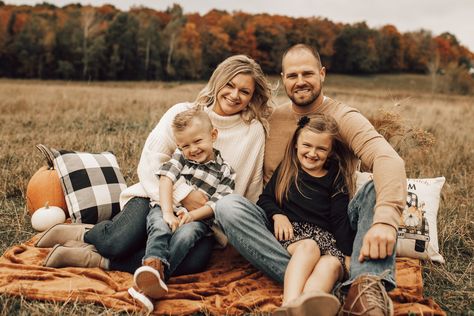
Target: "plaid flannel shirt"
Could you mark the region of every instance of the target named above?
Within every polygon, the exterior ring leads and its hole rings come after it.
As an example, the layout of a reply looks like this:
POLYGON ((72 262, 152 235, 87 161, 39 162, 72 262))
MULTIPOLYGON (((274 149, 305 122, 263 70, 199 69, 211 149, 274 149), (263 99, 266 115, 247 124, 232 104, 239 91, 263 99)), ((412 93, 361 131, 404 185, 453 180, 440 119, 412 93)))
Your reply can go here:
POLYGON ((187 183, 196 189, 206 194, 209 199, 206 203, 214 212, 216 202, 224 196, 232 193, 235 187, 235 172, 228 163, 223 160, 219 151, 214 148, 215 159, 201 164, 185 158, 181 150, 177 148, 168 162, 164 163, 158 171, 156 176, 166 176, 172 180, 173 184, 181 177, 185 178, 187 183))

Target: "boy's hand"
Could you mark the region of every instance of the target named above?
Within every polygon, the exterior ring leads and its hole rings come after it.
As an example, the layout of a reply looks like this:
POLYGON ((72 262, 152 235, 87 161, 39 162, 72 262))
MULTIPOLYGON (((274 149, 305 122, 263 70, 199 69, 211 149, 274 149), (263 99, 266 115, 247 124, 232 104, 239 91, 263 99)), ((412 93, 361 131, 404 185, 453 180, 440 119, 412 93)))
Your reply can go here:
POLYGON ((183 225, 194 221, 194 219, 190 212, 189 212, 185 209, 181 208, 177 213, 177 215, 179 218, 180 219, 178 228, 179 227, 181 227, 183 225))
POLYGON ((275 236, 279 241, 292 239, 294 236, 293 231, 293 227, 287 216, 286 216, 282 214, 276 214, 272 217, 274 221, 274 232, 275 236))
POLYGON ((179 224, 179 220, 173 213, 169 212, 165 212, 164 214, 163 212, 163 218, 166 223, 167 223, 173 233, 180 225, 179 224))

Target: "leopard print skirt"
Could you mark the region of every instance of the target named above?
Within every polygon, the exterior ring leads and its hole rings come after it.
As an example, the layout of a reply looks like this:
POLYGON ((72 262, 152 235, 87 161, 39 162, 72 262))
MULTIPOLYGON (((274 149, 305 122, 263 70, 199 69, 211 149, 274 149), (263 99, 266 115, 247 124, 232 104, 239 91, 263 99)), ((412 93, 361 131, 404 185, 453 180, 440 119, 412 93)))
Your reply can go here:
POLYGON ((319 248, 322 255, 331 255, 337 258, 340 262, 342 266, 343 271, 344 279, 348 276, 348 270, 345 264, 345 257, 343 253, 338 249, 336 245, 336 241, 334 237, 331 233, 327 231, 322 229, 316 225, 311 223, 305 222, 291 222, 293 229, 294 236, 292 239, 280 241, 280 242, 285 249, 290 245, 298 241, 305 239, 313 239, 317 244, 319 248))

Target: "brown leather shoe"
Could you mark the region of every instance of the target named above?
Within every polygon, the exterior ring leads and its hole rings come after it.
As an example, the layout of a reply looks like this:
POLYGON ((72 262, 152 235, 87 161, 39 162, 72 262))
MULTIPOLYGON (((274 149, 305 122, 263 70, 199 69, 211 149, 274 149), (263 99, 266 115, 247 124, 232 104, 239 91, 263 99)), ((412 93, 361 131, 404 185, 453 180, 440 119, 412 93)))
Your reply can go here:
POLYGON ((167 286, 164 282, 164 268, 163 264, 159 259, 155 258, 147 258, 143 263, 143 265, 135 271, 134 276, 134 283, 137 288, 141 292, 145 295, 151 298, 156 299, 160 298, 167 294, 168 290, 167 286))
POLYGON ((365 275, 360 276, 352 283, 347 295, 342 309, 339 315, 347 316, 351 315, 378 316, 393 316, 394 312, 393 308, 393 304, 384 287, 381 281, 381 276, 365 275))

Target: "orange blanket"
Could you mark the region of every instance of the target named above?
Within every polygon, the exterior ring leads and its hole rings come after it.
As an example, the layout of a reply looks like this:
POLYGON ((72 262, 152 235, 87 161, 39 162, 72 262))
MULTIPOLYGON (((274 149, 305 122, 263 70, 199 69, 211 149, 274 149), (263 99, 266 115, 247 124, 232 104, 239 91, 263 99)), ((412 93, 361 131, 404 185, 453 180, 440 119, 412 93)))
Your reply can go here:
MULTIPOLYGON (((232 248, 215 251, 207 271, 199 274, 176 277, 169 280, 169 294, 155 305, 155 314, 178 315, 188 315, 199 311, 214 315, 270 312, 281 304, 282 287, 254 268, 232 248)), ((0 259, 0 293, 7 293, 13 295, 21 295, 26 298, 53 301, 77 301, 92 302, 118 310, 135 311, 140 309, 129 296, 127 290, 132 284, 132 275, 124 272, 104 271, 97 268, 66 268, 58 269, 42 267, 41 263, 51 249, 34 248, 33 244, 37 237, 23 244, 12 247, 6 251, 0 259)), ((397 262, 397 271, 396 276, 398 287, 390 294, 395 304, 396 315, 446 315, 433 300, 423 298, 423 291, 420 261, 401 257, 397 262)))

